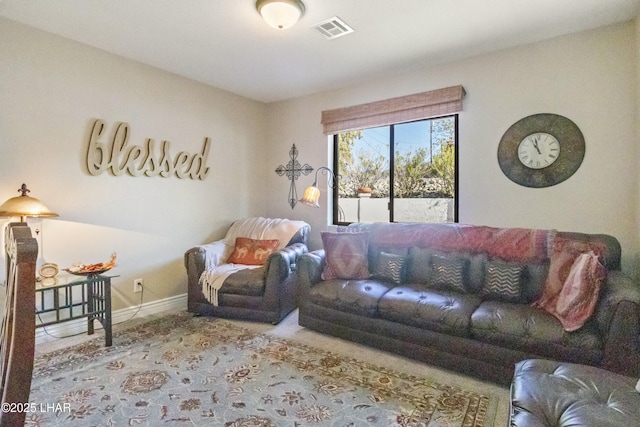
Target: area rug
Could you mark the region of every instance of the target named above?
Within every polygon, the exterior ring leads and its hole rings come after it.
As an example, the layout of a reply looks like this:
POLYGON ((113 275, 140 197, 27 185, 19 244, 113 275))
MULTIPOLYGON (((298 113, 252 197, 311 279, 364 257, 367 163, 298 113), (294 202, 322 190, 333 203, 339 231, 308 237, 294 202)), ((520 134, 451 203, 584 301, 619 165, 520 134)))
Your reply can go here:
POLYGON ((180 313, 161 318, 114 334, 113 347, 104 347, 103 338, 96 338, 82 344, 38 356, 35 363, 30 400, 39 410, 27 414, 26 426, 226 426, 230 427, 313 426, 430 426, 493 426, 489 408, 492 397, 413 376, 270 335, 255 333, 229 321, 180 313))

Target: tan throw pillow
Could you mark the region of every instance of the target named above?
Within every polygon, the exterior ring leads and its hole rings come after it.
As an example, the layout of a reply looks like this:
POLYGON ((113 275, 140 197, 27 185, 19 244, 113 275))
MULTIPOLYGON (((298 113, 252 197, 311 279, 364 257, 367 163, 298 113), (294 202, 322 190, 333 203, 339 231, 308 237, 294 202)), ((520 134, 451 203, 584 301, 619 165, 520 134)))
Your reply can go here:
POLYGON ((238 237, 236 240, 233 251, 227 260, 227 263, 250 265, 263 265, 266 261, 271 253, 277 249, 279 244, 279 240, 260 240, 238 237))
POLYGON ((322 232, 321 235, 325 252, 325 266, 321 275, 322 280, 341 279, 366 279, 370 277, 368 266, 368 251, 369 233, 356 233, 344 232, 340 233, 322 232))

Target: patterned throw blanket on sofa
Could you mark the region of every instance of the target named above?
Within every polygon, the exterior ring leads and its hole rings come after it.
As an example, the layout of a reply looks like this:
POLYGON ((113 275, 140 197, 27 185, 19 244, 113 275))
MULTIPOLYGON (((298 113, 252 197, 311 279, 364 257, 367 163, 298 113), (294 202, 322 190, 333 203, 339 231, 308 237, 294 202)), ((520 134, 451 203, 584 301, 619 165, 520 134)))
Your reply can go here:
POLYGON ((375 223, 370 226, 371 242, 380 248, 405 247, 432 247, 445 252, 461 251, 470 252, 483 252, 492 257, 497 257, 507 261, 522 262, 543 261, 549 258, 552 248, 555 232, 551 230, 541 230, 518 228, 497 228, 493 227, 458 224, 425 224, 399 223, 393 224, 375 223))
POLYGON ((577 240, 566 233, 559 233, 554 230, 542 230, 518 228, 500 228, 459 224, 450 224, 374 223, 367 229, 370 233, 370 242, 379 248, 430 247, 446 252, 458 252, 485 253, 491 257, 501 258, 506 261, 527 263, 549 261, 549 273, 544 286, 542 296, 532 305, 545 310, 557 318, 562 324, 565 330, 570 332, 581 328, 592 315, 598 300, 601 285, 606 278, 606 270, 598 259, 604 256, 603 249, 591 243, 577 240))

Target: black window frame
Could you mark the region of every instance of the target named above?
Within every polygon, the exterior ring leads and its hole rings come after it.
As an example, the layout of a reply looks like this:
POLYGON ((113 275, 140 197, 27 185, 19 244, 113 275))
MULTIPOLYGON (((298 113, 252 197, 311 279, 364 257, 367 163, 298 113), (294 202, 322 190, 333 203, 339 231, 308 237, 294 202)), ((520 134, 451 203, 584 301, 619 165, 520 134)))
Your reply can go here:
MULTIPOLYGON (((453 223, 459 223, 459 114, 455 113, 442 116, 433 117, 416 121, 414 122, 432 120, 450 117, 454 117, 454 163, 455 167, 454 180, 454 218, 453 223)), ((395 222, 393 217, 394 213, 394 201, 395 197, 394 190, 394 159, 395 155, 394 144, 394 126, 404 124, 402 123, 387 125, 390 129, 390 138, 389 177, 390 181, 388 210, 389 212, 389 222, 395 222)), ((351 224, 351 222, 339 221, 339 189, 337 183, 333 187, 332 195, 333 204, 333 212, 332 216, 334 225, 341 225, 345 226, 351 224)), ((333 134, 333 171, 339 174, 338 164, 339 162, 338 156, 339 152, 338 148, 339 134, 333 134)))

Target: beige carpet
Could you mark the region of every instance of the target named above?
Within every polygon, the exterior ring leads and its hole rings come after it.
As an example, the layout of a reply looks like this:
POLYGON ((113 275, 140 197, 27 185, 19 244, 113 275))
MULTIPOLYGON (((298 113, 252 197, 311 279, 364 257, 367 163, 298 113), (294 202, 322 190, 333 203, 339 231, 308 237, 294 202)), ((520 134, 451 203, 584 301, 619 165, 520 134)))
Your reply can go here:
MULTIPOLYGON (((435 368, 422 363, 340 339, 315 332, 298 326, 297 309, 279 324, 275 325, 247 322, 233 321, 233 323, 253 331, 287 339, 307 345, 323 348, 342 355, 353 357, 369 363, 387 367, 412 375, 428 377, 434 381, 482 393, 488 393, 498 397, 497 405, 489 409, 495 412, 495 426, 506 426, 508 419, 508 389, 491 383, 479 381, 456 373, 435 368)), ((60 339, 36 345, 36 353, 43 353, 63 348, 83 342, 96 336, 81 335, 74 337, 60 339)), ((114 336, 121 328, 127 328, 139 323, 148 321, 150 317, 134 319, 114 327, 114 336)), ((101 329, 96 335, 101 336, 101 329)))

